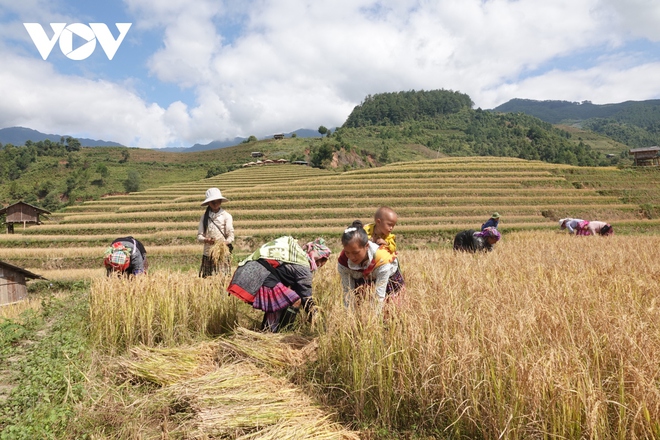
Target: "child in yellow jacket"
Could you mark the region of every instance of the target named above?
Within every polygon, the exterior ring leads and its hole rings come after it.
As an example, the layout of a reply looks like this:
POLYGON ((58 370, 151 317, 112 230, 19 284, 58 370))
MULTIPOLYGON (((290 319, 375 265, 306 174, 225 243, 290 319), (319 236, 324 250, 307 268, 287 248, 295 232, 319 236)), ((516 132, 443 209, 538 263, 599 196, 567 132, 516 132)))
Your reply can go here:
POLYGON ((371 241, 387 248, 392 254, 396 253, 396 248, 395 235, 391 233, 397 222, 397 215, 393 209, 383 206, 376 211, 374 218, 374 223, 367 224, 364 228, 371 241))

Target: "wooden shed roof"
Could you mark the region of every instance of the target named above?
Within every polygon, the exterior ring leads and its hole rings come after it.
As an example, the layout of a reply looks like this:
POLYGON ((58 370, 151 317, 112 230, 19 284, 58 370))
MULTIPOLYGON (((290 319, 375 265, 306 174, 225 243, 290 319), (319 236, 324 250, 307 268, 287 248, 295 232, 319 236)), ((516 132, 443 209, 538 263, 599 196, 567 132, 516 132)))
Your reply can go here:
POLYGON ((39 279, 46 279, 40 275, 36 274, 33 273, 24 269, 2 261, 0 261, 0 266, 3 267, 13 270, 13 271, 23 273, 26 278, 39 279))
POLYGON ((0 209, 0 215, 6 213, 8 209, 18 205, 25 205, 30 207, 36 210, 40 213, 48 214, 52 213, 46 210, 27 203, 20 201, 19 201, 6 207, 2 209, 0 209))
POLYGON ((646 152, 654 152, 652 151, 660 152, 660 146, 651 146, 653 147, 649 147, 633 149, 629 150, 629 154, 632 154, 646 152))

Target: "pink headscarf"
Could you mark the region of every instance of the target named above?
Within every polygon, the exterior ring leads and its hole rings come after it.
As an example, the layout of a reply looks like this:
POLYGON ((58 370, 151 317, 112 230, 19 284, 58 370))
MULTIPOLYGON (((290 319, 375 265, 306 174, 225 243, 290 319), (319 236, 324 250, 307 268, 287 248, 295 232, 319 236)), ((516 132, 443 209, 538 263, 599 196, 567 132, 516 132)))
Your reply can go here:
POLYGON ((309 242, 302 246, 302 248, 307 254, 310 264, 311 271, 315 271, 317 267, 316 261, 329 258, 331 252, 330 248, 326 246, 324 238, 317 238, 315 241, 309 242))

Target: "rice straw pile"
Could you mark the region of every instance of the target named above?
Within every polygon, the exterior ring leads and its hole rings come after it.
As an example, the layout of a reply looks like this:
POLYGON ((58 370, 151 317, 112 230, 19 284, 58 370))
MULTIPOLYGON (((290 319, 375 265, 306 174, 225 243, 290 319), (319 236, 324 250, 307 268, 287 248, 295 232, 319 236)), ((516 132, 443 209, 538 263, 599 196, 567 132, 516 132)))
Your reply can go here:
POLYGON ((251 331, 242 327, 236 327, 234 336, 230 339, 220 339, 218 343, 221 351, 223 351, 226 357, 238 360, 248 360, 272 370, 280 370, 284 368, 297 367, 316 358, 317 342, 296 334, 276 333, 264 333, 251 331))
POLYGON ((217 343, 206 342, 194 346, 170 348, 155 348, 143 346, 137 346, 130 349, 130 355, 119 360, 118 364, 130 376, 162 386, 170 385, 185 379, 202 375, 215 369, 215 355, 217 351, 217 343))
MULTIPOLYGON (((285 379, 271 376, 249 361, 234 362, 217 365, 218 341, 191 346, 168 348, 135 347, 119 362, 120 374, 140 380, 144 380, 163 386, 144 397, 143 403, 165 408, 170 422, 177 419, 182 422, 169 426, 166 434, 185 438, 288 439, 358 439, 357 434, 344 428, 300 390, 285 379)), ((226 347, 242 347, 251 344, 257 349, 269 346, 269 353, 275 356, 284 364, 287 355, 295 362, 302 362, 302 355, 290 355, 296 351, 288 344, 274 338, 261 339, 253 332, 241 331, 232 345, 226 347), (277 346, 282 350, 277 354, 277 346)))
POLYGON ((248 362, 242 362, 222 366, 207 375, 178 383, 162 389, 161 393, 173 402, 183 399, 194 415, 188 426, 182 426, 184 436, 195 438, 222 437, 248 439, 357 439, 356 435, 329 419, 329 415, 319 408, 301 391, 283 379, 275 378, 264 373, 248 362))

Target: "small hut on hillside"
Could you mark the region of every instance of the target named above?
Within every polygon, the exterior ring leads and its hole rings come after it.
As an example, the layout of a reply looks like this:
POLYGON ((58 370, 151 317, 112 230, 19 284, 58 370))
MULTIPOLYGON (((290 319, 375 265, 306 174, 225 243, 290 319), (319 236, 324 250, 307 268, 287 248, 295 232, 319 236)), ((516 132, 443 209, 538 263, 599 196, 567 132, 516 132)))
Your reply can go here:
POLYGON ((283 137, 285 137, 283 133, 275 133, 277 134, 273 134, 275 135, 273 136, 275 140, 280 140, 285 138, 283 137))
POLYGON ((654 166, 660 166, 660 146, 651 146, 653 147, 641 148, 633 149, 629 150, 629 154, 634 156, 634 166, 643 166, 647 165, 654 166))
POLYGON ((26 279, 45 279, 41 276, 33 273, 21 268, 2 261, 0 261, 0 306, 21 301, 27 298, 27 294, 26 279))
POLYGON ((41 214, 50 214, 50 212, 41 208, 29 204, 21 201, 0 209, 0 215, 6 214, 5 222, 7 225, 7 233, 14 233, 14 223, 23 224, 24 229, 27 224, 41 224, 40 217, 41 214))

